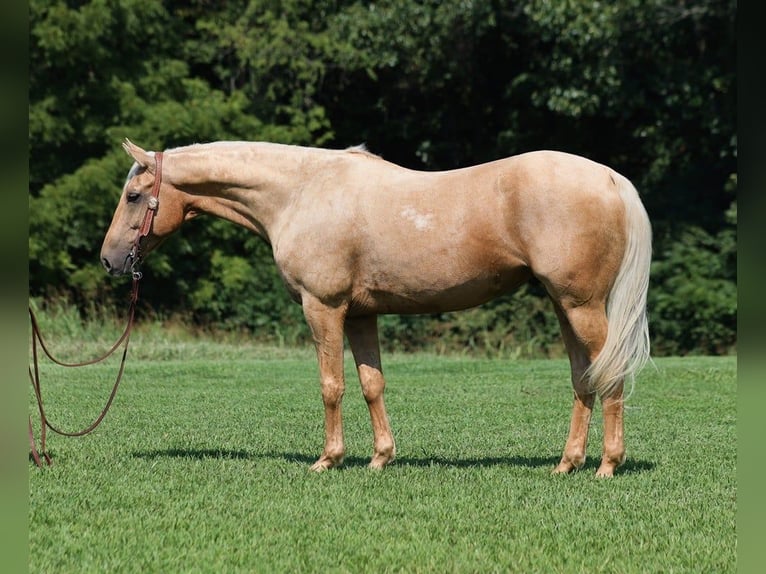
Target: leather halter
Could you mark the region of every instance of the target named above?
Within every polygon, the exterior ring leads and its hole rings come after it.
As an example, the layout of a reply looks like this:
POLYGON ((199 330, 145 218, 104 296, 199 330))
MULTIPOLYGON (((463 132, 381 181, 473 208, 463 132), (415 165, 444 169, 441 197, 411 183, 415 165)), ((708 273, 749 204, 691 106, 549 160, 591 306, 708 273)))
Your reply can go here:
POLYGON ((159 205, 158 197, 162 180, 162 172, 163 152, 155 152, 155 179, 148 202, 148 205, 144 220, 140 228, 129 255, 132 261, 131 269, 134 279, 139 280, 142 276, 141 272, 136 268, 140 262, 141 257, 140 250, 140 241, 149 234, 155 216, 159 205))

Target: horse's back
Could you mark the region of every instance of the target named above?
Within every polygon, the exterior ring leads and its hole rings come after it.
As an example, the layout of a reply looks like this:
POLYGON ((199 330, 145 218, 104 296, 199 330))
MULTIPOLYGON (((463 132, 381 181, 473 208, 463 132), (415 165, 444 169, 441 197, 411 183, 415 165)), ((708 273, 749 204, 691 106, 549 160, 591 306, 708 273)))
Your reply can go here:
POLYGON ((623 247, 622 206, 617 189, 621 177, 607 167, 577 156, 551 151, 524 154, 468 168, 442 172, 421 172, 398 169, 384 163, 366 174, 367 188, 360 184, 352 190, 354 221, 344 232, 356 238, 354 265, 356 299, 370 307, 392 312, 435 311, 474 306, 519 286, 534 274, 544 281, 575 283, 590 274, 592 281, 610 282, 606 276, 619 266, 623 247))
POLYGON ((561 250, 576 247, 590 237, 599 242, 620 242, 623 228, 623 206, 619 190, 626 180, 614 170, 583 157, 556 151, 536 151, 457 170, 438 172, 422 172, 396 169, 365 173, 365 183, 356 184, 351 191, 357 195, 354 213, 363 224, 360 228, 362 235, 368 232, 373 243, 384 246, 387 240, 397 244, 403 237, 412 250, 439 251, 470 248, 474 244, 486 251, 496 247, 531 265, 539 250, 548 251, 556 246, 561 250))

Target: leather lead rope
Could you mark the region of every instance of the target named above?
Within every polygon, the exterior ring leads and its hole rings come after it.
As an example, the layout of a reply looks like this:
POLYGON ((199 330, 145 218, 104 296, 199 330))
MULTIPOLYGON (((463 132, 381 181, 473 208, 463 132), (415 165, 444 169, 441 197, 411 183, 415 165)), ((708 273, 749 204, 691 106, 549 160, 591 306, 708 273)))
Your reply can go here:
MULTIPOLYGON (((82 436, 94 431, 104 419, 115 397, 124 372, 131 333, 133 326, 141 276, 140 270, 133 270, 133 282, 126 328, 118 340, 106 353, 94 359, 75 363, 64 362, 54 357, 49 350, 42 337, 37 319, 31 307, 29 311, 32 330, 32 349, 33 367, 29 367, 29 378, 35 393, 41 424, 40 450, 36 446, 31 414, 29 418, 28 430, 31 454, 37 466, 42 468, 44 460, 50 467, 52 460, 46 449, 46 433, 48 429, 60 435, 72 437, 82 436), (98 417, 84 429, 77 431, 64 431, 51 424, 47 417, 44 406, 40 382, 38 346, 51 361, 62 367, 81 367, 102 362, 113 354, 124 342, 124 346, 120 365, 112 390, 104 407, 98 417)), ((155 214, 158 208, 158 198, 161 182, 163 153, 158 151, 155 155, 156 166, 154 183, 143 223, 135 240, 131 253, 135 254, 134 265, 139 262, 140 241, 149 234, 155 214)))
POLYGON ((85 435, 93 431, 104 419, 115 397, 124 372, 131 331, 134 323, 135 310, 137 301, 139 280, 134 278, 127 325, 124 331, 116 343, 103 355, 94 359, 76 363, 68 363, 60 360, 53 356, 47 347, 42 337, 36 317, 30 306, 29 311, 32 328, 32 344, 33 366, 29 368, 30 381, 35 393, 41 424, 40 448, 38 453, 35 443, 31 414, 29 418, 29 437, 32 456, 37 466, 42 467, 42 458, 49 466, 53 463, 46 450, 46 434, 47 428, 60 435, 72 437, 85 435), (124 347, 119 370, 111 392, 105 405, 98 417, 84 429, 77 431, 64 431, 51 423, 47 417, 44 406, 40 380, 38 346, 49 359, 56 364, 63 367, 81 367, 98 363, 103 361, 112 355, 124 342, 124 347))

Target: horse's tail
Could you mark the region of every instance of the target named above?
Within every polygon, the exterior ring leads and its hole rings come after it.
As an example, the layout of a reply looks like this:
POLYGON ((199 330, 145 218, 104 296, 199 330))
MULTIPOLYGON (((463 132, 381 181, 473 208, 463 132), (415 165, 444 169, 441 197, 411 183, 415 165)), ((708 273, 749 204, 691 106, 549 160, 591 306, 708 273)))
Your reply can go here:
POLYGON ((652 250, 652 230, 647 214, 635 188, 626 178, 615 174, 625 211, 625 221, 627 237, 626 246, 621 265, 607 300, 606 310, 608 325, 607 337, 602 350, 584 374, 589 381, 591 388, 603 397, 612 393, 621 381, 629 382, 631 389, 635 376, 650 359, 650 345, 646 305, 652 250))

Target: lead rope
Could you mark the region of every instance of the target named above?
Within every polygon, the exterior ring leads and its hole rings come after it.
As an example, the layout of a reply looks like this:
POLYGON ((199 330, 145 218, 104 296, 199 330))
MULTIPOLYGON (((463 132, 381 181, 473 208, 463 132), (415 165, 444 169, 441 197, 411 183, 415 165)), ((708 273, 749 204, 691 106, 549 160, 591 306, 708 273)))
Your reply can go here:
POLYGON ((36 317, 30 306, 29 311, 32 328, 32 345, 33 367, 29 367, 30 380, 35 393, 41 424, 40 446, 39 453, 36 447, 31 414, 29 418, 29 438, 32 457, 38 467, 43 467, 43 459, 50 466, 53 462, 46 450, 46 432, 48 428, 57 434, 70 437, 82 436, 94 431, 104 419, 115 397, 124 372, 131 333, 134 322, 135 310, 138 297, 139 277, 134 277, 127 323, 125 330, 115 344, 103 355, 94 359, 76 363, 67 363, 53 356, 43 340, 36 317), (124 342, 124 347, 119 370, 111 392, 106 403, 98 417, 84 429, 77 431, 64 431, 53 425, 48 419, 45 411, 40 381, 38 349, 38 344, 42 351, 51 361, 60 366, 69 368, 91 365, 104 361, 113 354, 124 342))
POLYGON ((33 368, 29 367, 30 380, 35 393, 41 424, 40 450, 36 448, 31 414, 28 429, 31 453, 37 467, 43 467, 43 459, 50 467, 52 460, 46 449, 46 433, 48 429, 60 435, 71 437, 83 436, 95 430, 104 419, 115 397, 124 372, 131 333, 133 327, 141 274, 137 267, 140 260, 140 241, 149 234, 153 220, 158 208, 158 199, 162 176, 162 167, 163 153, 158 151, 155 155, 155 179, 144 220, 131 250, 133 283, 131 293, 127 324, 123 333, 114 345, 103 355, 97 358, 77 363, 68 363, 55 358, 48 349, 42 337, 36 317, 30 305, 29 310, 32 332, 32 344, 33 368), (63 367, 80 367, 99 363, 111 356, 124 342, 124 347, 119 370, 111 392, 105 405, 98 417, 88 426, 82 430, 69 432, 60 430, 57 426, 52 425, 46 416, 41 389, 38 356, 38 345, 52 362, 63 367))

